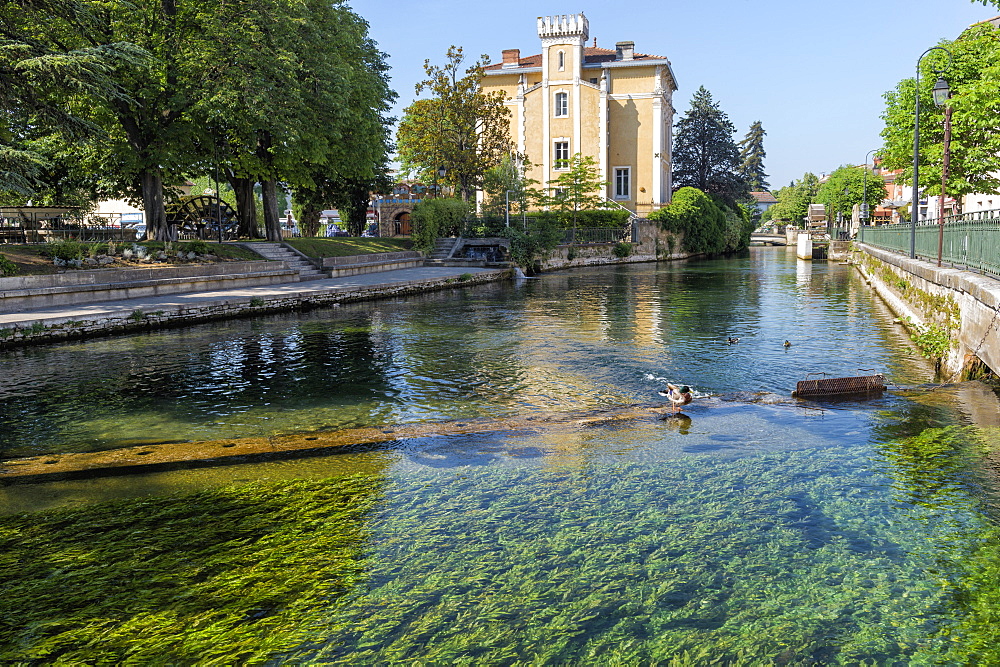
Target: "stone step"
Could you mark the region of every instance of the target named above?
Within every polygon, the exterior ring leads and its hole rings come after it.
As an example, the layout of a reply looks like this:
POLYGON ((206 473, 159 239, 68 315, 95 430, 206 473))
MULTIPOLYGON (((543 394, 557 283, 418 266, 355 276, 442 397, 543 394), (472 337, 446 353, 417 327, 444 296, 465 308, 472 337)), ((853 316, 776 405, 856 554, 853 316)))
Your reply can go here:
POLYGON ((243 245, 269 260, 285 262, 290 268, 298 272, 300 281, 320 279, 326 277, 325 273, 319 270, 311 263, 303 258, 293 251, 285 247, 271 243, 254 243, 250 242, 243 245))

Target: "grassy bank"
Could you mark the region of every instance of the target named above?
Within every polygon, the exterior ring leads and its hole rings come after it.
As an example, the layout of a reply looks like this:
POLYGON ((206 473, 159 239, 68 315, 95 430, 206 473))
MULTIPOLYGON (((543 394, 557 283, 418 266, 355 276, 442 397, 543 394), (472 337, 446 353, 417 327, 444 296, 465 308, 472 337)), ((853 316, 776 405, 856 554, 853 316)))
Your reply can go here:
POLYGON ((339 237, 341 238, 302 238, 290 239, 285 242, 309 257, 338 257, 378 253, 407 251, 412 249, 411 239, 381 238, 339 237))

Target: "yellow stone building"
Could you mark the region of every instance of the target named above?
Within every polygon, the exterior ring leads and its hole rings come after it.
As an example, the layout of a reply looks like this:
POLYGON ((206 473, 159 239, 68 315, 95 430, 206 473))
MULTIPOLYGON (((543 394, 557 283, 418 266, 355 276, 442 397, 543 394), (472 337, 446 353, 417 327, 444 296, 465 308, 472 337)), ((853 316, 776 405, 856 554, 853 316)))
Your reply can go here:
POLYGON ((503 91, 511 114, 511 138, 519 153, 526 156, 531 167, 528 176, 543 184, 558 177, 572 155, 579 153, 596 159, 604 180, 609 182, 607 197, 638 214, 648 212, 669 203, 671 194, 671 152, 673 116, 672 94, 678 87, 668 58, 636 53, 633 41, 618 42, 614 51, 589 45, 589 20, 582 14, 538 17, 536 30, 541 41, 541 54, 521 58, 519 49, 504 50, 502 62, 487 66, 482 84, 484 92, 503 91))

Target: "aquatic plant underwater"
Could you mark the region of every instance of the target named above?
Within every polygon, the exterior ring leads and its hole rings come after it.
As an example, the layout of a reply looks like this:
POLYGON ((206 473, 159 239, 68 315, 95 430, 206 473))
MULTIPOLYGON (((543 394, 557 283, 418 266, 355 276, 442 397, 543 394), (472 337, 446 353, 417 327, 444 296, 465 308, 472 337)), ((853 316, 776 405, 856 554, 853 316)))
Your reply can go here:
MULTIPOLYGON (((996 429, 974 427, 960 389, 891 394, 872 403, 825 406, 696 398, 683 419, 577 424, 416 438, 318 459, 0 489, 0 662, 100 664, 734 664, 1000 664, 1000 496, 995 473, 999 444, 996 429)), ((111 449, 149 442, 179 442, 405 424, 577 413, 652 400, 665 381, 682 381, 700 393, 759 392, 786 398, 805 369, 849 376, 857 365, 886 369, 895 383, 917 386, 931 374, 917 353, 846 267, 795 262, 794 256, 770 252, 732 260, 567 272, 516 285, 470 288, 459 293, 52 347, 0 356, 0 449, 7 456, 111 449)), ((985 389, 984 413, 995 412, 996 395, 985 389)))
POLYGON ((464 664, 892 664, 987 663, 999 660, 1000 547, 997 526, 979 511, 968 466, 938 466, 935 492, 916 503, 910 494, 919 490, 896 463, 900 457, 933 457, 943 447, 974 459, 985 445, 976 429, 949 427, 892 442, 874 461, 868 445, 725 458, 700 456, 567 467, 503 465, 398 471, 391 475, 355 475, 316 481, 257 483, 186 494, 0 518, 0 661, 182 663, 292 662, 464 664))

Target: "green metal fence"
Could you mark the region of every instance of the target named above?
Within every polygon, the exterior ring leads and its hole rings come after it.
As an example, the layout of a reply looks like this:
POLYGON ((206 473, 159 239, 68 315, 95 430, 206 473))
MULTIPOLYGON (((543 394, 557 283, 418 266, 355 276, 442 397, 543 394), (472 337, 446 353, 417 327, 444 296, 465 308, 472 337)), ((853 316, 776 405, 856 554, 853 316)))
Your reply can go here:
MULTIPOLYGON (((968 267, 1000 278, 1000 211, 981 211, 975 213, 949 217, 945 220, 941 257, 942 261, 954 266, 968 267)), ((937 220, 919 222, 914 229, 909 223, 864 227, 858 232, 858 241, 881 248, 909 254, 912 232, 916 256, 923 259, 936 261, 938 257, 940 227, 937 220)))
MULTIPOLYGON (((566 244, 579 243, 615 243, 621 241, 628 241, 631 237, 631 223, 623 226, 593 228, 587 227, 567 228, 559 230, 562 234, 562 243, 566 244)), ((502 218, 471 218, 466 220, 457 233, 466 238, 479 238, 499 236, 505 236, 506 220, 502 218)), ((542 224, 532 217, 525 218, 512 216, 510 220, 510 226, 518 230, 524 231, 530 234, 536 233, 542 224)))

